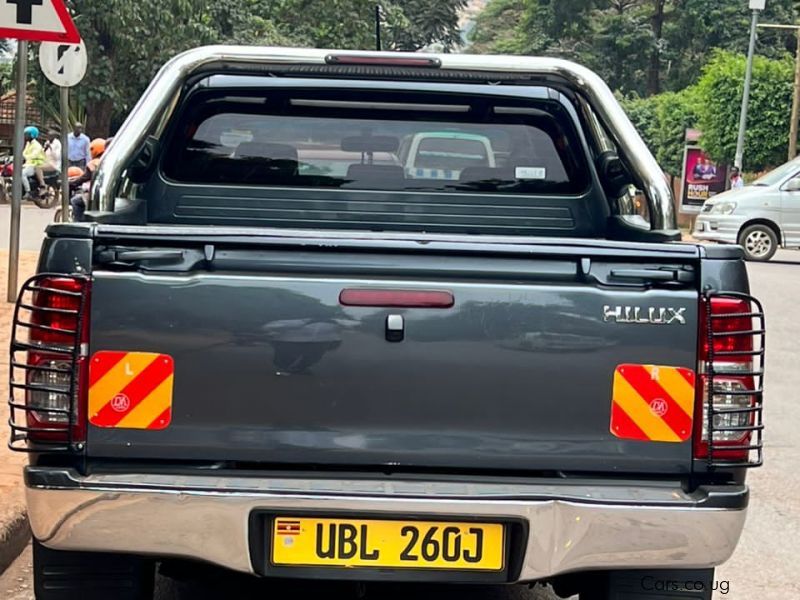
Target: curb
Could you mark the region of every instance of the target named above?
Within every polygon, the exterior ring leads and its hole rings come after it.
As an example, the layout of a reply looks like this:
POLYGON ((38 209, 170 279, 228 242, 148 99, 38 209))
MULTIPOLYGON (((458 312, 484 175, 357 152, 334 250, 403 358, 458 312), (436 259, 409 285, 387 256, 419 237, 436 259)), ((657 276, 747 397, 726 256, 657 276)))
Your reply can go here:
POLYGON ((24 549, 31 538, 31 533, 26 512, 21 512, 14 516, 9 524, 0 531, 0 574, 2 574, 14 561, 24 549))

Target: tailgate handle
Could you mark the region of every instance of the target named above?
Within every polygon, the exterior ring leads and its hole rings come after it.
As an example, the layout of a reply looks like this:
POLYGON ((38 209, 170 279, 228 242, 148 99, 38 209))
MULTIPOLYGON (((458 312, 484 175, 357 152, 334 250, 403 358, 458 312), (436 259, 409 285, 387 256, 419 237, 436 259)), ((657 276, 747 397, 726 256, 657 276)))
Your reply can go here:
POLYGON ((184 250, 161 249, 153 250, 134 250, 116 249, 112 248, 100 252, 98 258, 101 263, 130 263, 150 261, 176 262, 184 259, 184 250))
POLYGON ((179 250, 129 250, 127 251, 120 251, 116 253, 116 260, 126 262, 132 262, 150 260, 181 260, 183 257, 183 251, 179 250))
POLYGON ((386 340, 390 342, 399 342, 403 341, 405 333, 405 325, 403 316, 398 314, 392 314, 387 317, 386 324, 386 340))
POLYGON ((611 277, 617 279, 635 279, 658 282, 670 282, 689 283, 694 281, 694 272, 682 269, 611 269, 611 277))

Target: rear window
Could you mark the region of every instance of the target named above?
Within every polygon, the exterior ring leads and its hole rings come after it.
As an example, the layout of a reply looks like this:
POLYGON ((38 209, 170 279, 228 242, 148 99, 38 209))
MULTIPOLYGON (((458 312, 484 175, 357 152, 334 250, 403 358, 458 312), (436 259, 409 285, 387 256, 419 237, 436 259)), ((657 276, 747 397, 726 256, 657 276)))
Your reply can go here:
POLYGON ((420 134, 421 140, 409 166, 412 171, 416 168, 443 169, 455 169, 462 170, 473 166, 490 167, 489 154, 494 152, 489 141, 466 139, 462 137, 448 137, 447 135, 431 136, 420 134))
POLYGON ((365 94, 306 94, 281 90, 250 91, 245 95, 233 91, 199 92, 192 97, 169 144, 163 163, 164 177, 175 182, 245 186, 399 191, 476 192, 571 195, 583 192, 589 184, 582 149, 564 109, 558 103, 539 100, 536 109, 515 99, 402 94, 365 99, 365 94))

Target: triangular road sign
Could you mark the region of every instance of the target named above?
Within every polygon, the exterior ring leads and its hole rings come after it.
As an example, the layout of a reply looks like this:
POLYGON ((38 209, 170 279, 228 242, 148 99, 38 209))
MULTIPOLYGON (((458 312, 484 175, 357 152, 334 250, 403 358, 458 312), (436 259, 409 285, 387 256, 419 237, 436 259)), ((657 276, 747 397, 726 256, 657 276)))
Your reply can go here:
POLYGON ((14 38, 33 41, 48 41, 75 44, 80 43, 80 35, 68 12, 63 0, 0 0, 0 37, 14 38))

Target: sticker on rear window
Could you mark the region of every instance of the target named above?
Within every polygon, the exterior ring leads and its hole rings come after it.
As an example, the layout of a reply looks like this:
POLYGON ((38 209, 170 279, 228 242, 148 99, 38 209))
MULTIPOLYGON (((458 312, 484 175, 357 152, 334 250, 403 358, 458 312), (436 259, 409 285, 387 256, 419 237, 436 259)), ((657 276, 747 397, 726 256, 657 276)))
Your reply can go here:
POLYGON ((516 179, 521 180, 542 180, 546 179, 546 168, 542 167, 516 167, 515 174, 516 179))
POLYGON ((636 364, 624 364, 617 367, 614 374, 610 427, 611 433, 618 438, 632 440, 681 443, 687 440, 692 436, 696 373, 691 369, 667 366, 636 364))
POLYGON ((99 351, 92 356, 89 367, 89 422, 96 427, 107 428, 158 430, 167 428, 171 423, 173 394, 174 362, 172 357, 164 354, 137 352, 111 351, 99 351))

